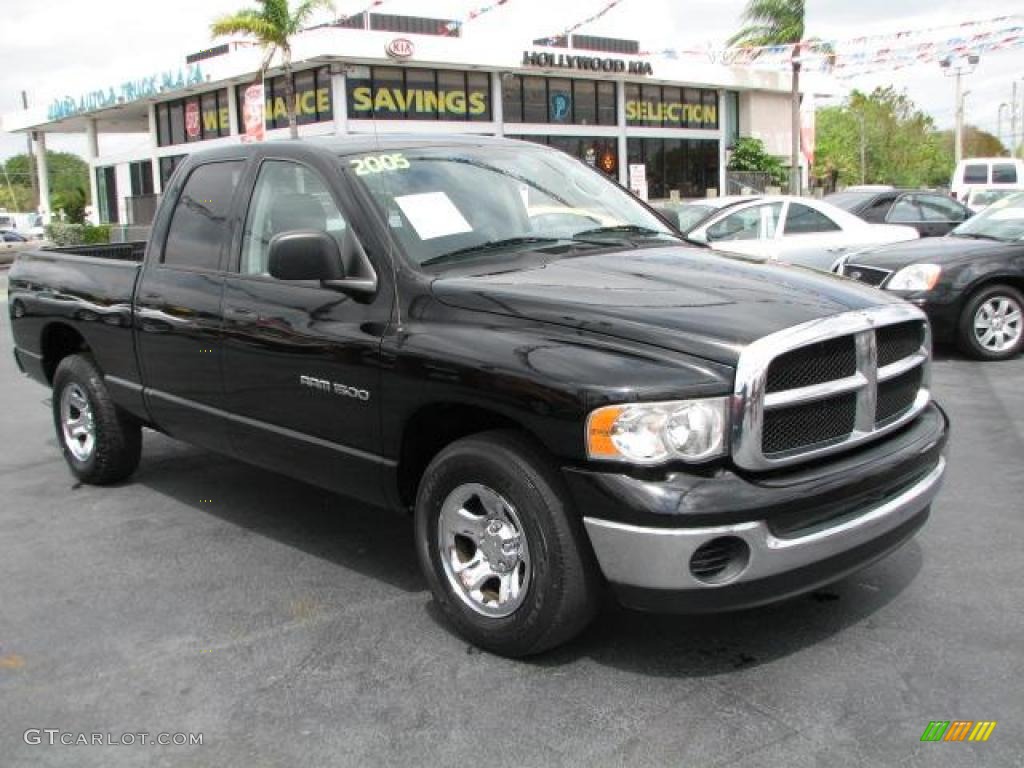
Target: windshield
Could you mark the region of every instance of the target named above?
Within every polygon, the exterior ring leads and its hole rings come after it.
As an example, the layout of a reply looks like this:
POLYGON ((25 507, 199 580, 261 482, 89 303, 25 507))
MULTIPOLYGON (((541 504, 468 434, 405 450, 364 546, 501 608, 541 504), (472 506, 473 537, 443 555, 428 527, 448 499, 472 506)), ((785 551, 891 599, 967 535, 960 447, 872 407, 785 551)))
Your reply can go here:
POLYGON ((996 201, 980 213, 969 219, 951 232, 955 236, 983 238, 1011 242, 1024 241, 1024 193, 1019 193, 996 201))
POLYGON ((511 251, 557 245, 564 241, 579 247, 609 246, 621 241, 673 242, 679 239, 665 224, 616 184, 568 155, 539 147, 494 145, 411 148, 343 158, 357 182, 364 184, 383 213, 392 232, 412 260, 421 265, 458 262, 483 255, 507 258, 511 251))
POLYGON ((716 207, 702 204, 686 204, 678 210, 679 229, 685 232, 689 230, 718 210, 716 207))
POLYGON ((969 203, 971 205, 981 207, 990 205, 998 200, 1008 197, 1016 193, 1011 190, 981 190, 971 192, 969 203))

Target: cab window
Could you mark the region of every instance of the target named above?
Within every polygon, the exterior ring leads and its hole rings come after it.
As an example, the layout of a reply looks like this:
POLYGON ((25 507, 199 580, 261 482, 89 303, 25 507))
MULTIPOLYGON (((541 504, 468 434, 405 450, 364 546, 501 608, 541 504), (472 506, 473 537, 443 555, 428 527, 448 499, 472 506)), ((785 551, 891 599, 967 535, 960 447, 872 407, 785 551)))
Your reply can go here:
POLYGON ((206 163, 192 170, 174 210, 164 246, 163 263, 168 266, 207 269, 218 269, 222 245, 230 237, 231 229, 228 220, 233 196, 243 171, 244 162, 240 161, 206 163))
POLYGON ((1015 184, 1018 180, 1016 165, 1009 163, 1000 163, 992 165, 992 183, 998 183, 1015 184))
POLYGON ((296 163, 275 160, 262 163, 250 203, 243 232, 240 273, 250 275, 268 275, 269 243, 276 234, 297 230, 312 230, 326 232, 340 241, 347 226, 324 181, 312 170, 296 163))
POLYGON ((984 184, 988 183, 988 166, 985 164, 967 164, 964 170, 964 184, 984 184))

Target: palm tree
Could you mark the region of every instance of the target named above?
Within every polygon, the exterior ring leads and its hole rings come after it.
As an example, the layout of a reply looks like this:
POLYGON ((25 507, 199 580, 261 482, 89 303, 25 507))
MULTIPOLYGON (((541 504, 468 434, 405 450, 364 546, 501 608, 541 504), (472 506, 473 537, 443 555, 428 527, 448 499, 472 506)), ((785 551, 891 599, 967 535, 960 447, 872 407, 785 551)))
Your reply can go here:
POLYGON ((790 193, 800 194, 799 154, 800 150, 800 107, 799 76, 801 68, 800 52, 805 30, 805 0, 749 0, 742 18, 747 25, 729 40, 729 45, 757 47, 783 45, 792 45, 791 63, 792 69, 791 108, 791 148, 790 193))
POLYGON ((254 39, 262 46, 265 55, 259 72, 262 77, 274 56, 280 51, 284 70, 286 106, 291 138, 297 139, 298 135, 290 40, 296 34, 302 30, 316 9, 333 9, 333 0, 301 0, 294 9, 289 7, 289 0, 256 0, 260 7, 247 9, 217 18, 211 23, 210 30, 213 37, 241 34, 254 39))

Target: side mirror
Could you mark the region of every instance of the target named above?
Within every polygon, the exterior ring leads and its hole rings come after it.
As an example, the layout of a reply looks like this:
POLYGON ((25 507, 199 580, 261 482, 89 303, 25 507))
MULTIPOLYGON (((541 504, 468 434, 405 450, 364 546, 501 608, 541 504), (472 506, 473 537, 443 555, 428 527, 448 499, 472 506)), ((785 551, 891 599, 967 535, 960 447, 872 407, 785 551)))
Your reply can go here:
POLYGON ((323 231, 305 230, 297 230, 277 234, 270 240, 268 270, 271 276, 280 280, 295 281, 303 280, 324 281, 344 280, 345 274, 341 251, 335 239, 323 231))

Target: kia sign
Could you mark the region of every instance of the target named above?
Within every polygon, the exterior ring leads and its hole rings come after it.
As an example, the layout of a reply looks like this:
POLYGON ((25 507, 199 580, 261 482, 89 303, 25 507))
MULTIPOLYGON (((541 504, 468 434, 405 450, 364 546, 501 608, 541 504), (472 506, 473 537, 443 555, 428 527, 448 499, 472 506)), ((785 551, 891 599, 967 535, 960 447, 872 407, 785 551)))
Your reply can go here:
POLYGON ((386 48, 386 52, 389 57, 399 59, 403 59, 410 58, 414 53, 414 46, 411 40, 404 38, 396 38, 389 43, 386 48))

